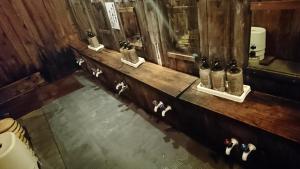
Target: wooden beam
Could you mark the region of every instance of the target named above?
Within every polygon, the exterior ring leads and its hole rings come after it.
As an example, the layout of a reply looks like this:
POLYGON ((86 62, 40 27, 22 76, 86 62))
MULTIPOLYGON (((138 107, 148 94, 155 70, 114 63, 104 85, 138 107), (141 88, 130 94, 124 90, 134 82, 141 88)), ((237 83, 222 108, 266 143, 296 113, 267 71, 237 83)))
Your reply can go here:
POLYGON ((24 94, 29 92, 42 85, 46 83, 44 79, 41 76, 39 72, 37 72, 37 73, 19 80, 15 82, 1 88, 0 89, 0 105, 1 105, 24 94))
POLYGON ((118 7, 119 12, 121 13, 128 12, 130 13, 134 12, 134 7, 118 7))
POLYGON ((195 58, 193 56, 179 53, 173 52, 168 52, 167 54, 169 58, 179 59, 180 60, 184 60, 192 62, 195 62, 195 58))
POLYGON ((251 2, 251 10, 285 10, 300 9, 300 1, 298 0, 288 0, 286 1, 273 1, 255 2, 251 2))

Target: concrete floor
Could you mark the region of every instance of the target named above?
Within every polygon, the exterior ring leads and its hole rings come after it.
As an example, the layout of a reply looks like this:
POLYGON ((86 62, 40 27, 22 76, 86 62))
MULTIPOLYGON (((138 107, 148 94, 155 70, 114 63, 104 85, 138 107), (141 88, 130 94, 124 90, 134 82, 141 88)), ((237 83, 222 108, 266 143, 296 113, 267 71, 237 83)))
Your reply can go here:
POLYGON ((182 133, 174 130, 169 126, 162 122, 157 123, 155 118, 146 114, 144 111, 132 104, 127 102, 108 92, 92 81, 83 73, 77 73, 76 77, 84 87, 66 96, 60 98, 41 108, 27 115, 20 120, 26 127, 32 140, 33 147, 42 164, 42 169, 62 169, 66 168, 71 169, 240 169, 241 167, 232 163, 230 164, 226 163, 222 156, 216 154, 209 149, 196 142, 182 133))

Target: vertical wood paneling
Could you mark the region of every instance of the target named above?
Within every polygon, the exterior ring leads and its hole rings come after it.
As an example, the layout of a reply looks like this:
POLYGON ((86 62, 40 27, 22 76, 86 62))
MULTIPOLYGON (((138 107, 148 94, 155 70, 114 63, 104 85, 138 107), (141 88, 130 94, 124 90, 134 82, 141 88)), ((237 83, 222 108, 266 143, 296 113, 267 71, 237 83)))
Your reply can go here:
POLYGON ((204 56, 207 57, 209 56, 208 47, 208 33, 207 35, 208 29, 207 31, 208 27, 207 8, 207 0, 199 0, 198 3, 198 23, 200 39, 199 41, 200 45, 199 44, 200 52, 200 56, 204 56))
MULTIPOLYGON (((3 13, 7 17, 7 21, 5 24, 12 26, 9 29, 14 31, 19 40, 24 48, 24 53, 21 53, 29 58, 28 60, 24 59, 27 61, 26 65, 30 66, 31 69, 35 67, 40 69, 40 63, 37 57, 35 56, 38 56, 38 52, 37 47, 32 38, 28 29, 21 18, 19 17, 18 16, 13 7, 12 2, 13 1, 1 1, 3 13)), ((18 43, 18 41, 13 40, 11 41, 13 44, 18 43)))
POLYGON ((25 65, 19 57, 17 52, 14 48, 14 47, 7 38, 6 33, 5 35, 1 27, 0 28, 0 50, 1 48, 0 57, 0 86, 2 86, 9 82, 13 81, 13 80, 18 78, 20 76, 24 76, 28 73, 25 65))
POLYGON ((65 1, 57 0, 0 0, 0 31, 1 35, 0 54, 0 87, 7 84, 29 75, 37 71, 41 71, 44 67, 40 57, 42 52, 44 57, 51 57, 59 54, 62 48, 66 47, 68 40, 78 38, 76 29, 70 16, 68 7, 65 1))
POLYGON ((230 1, 228 0, 207 0, 207 6, 208 28, 208 38, 209 58, 210 62, 215 61, 213 60, 218 60, 225 64, 228 57, 230 57, 229 53, 230 47, 229 49, 228 36, 229 38, 231 33, 230 30, 230 19, 229 21, 230 13, 230 1))
POLYGON ((147 17, 145 13, 145 7, 143 1, 144 0, 137 0, 137 1, 135 5, 135 9, 137 17, 137 18, 139 25, 142 37, 143 37, 143 45, 146 50, 147 55, 146 58, 149 61, 156 62, 155 57, 156 59, 156 56, 154 48, 152 45, 148 45, 153 43, 151 43, 151 41, 150 34, 148 30, 148 23, 146 17, 147 17))
POLYGON ((87 16, 87 11, 84 7, 82 3, 83 3, 83 1, 77 0, 68 0, 68 2, 69 2, 73 17, 75 21, 80 34, 81 38, 86 38, 86 31, 92 28, 91 27, 91 26, 87 16))
POLYGON ((247 66, 248 60, 249 47, 250 39, 251 16, 250 8, 250 4, 249 0, 233 0, 232 2, 232 6, 231 11, 234 13, 231 15, 233 20, 231 29, 232 35, 232 41, 231 46, 232 44, 231 53, 233 59, 238 60, 237 61, 239 65, 243 66, 247 66))
POLYGON ((152 61, 159 64, 161 61, 161 65, 166 63, 163 63, 162 57, 165 56, 166 51, 163 51, 164 48, 161 46, 167 44, 166 40, 162 38, 161 37, 160 35, 165 33, 166 32, 162 31, 163 27, 163 16, 158 5, 157 1, 151 0, 144 0, 144 6, 147 24, 148 24, 148 29, 150 40, 151 43, 146 45, 150 45, 152 49, 152 61))

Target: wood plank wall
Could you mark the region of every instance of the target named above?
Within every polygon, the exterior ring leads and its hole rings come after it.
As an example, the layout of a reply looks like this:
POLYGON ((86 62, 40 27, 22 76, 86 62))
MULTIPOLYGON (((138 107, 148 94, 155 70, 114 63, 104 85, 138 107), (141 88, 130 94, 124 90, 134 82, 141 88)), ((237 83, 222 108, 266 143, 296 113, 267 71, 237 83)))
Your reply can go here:
POLYGON ((285 59, 300 62, 300 50, 299 46, 300 42, 300 0, 253 0, 251 7, 252 13, 252 26, 257 26, 266 28, 267 32, 267 38, 266 55, 273 56, 277 58, 285 59))
POLYGON ((66 47, 68 40, 78 38, 76 29, 74 25, 66 2, 62 0, 1 0, 0 3, 0 77, 0 87, 29 75, 42 69, 43 65, 40 57, 42 52, 46 58, 50 52, 51 53, 50 57, 59 53, 62 48, 66 47))

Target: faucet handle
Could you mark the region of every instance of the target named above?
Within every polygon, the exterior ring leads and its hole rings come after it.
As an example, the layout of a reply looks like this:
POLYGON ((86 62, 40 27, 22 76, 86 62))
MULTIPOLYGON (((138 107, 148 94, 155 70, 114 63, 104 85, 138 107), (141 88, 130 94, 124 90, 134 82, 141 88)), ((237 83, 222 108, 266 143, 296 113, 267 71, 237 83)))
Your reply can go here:
POLYGON ((167 112, 172 110, 172 107, 168 105, 162 112, 162 117, 165 117, 167 112))
POLYGON ((163 108, 164 107, 164 103, 161 101, 158 102, 158 104, 156 100, 154 100, 153 103, 155 105, 154 110, 155 114, 157 112, 159 108, 163 108))
POLYGON ((117 82, 116 89, 116 90, 120 90, 120 87, 124 86, 124 83, 123 82, 119 82, 118 84, 117 82))
POLYGON ((254 144, 248 143, 250 144, 242 144, 241 147, 243 151, 242 158, 243 161, 247 161, 248 160, 248 156, 254 151, 256 150, 256 146, 254 144))
POLYGON ((243 152, 249 152, 250 150, 249 151, 249 146, 248 145, 243 143, 242 145, 241 143, 241 148, 243 152))
POLYGON ((224 141, 224 145, 228 146, 226 147, 231 147, 233 145, 230 139, 226 138, 224 141))
POLYGON ((98 68, 97 67, 95 74, 96 77, 98 78, 101 73, 102 75, 103 71, 98 68))
POLYGON ((225 139, 224 143, 226 146, 225 153, 226 155, 230 155, 231 151, 235 146, 239 144, 240 143, 236 140, 238 139, 232 138, 230 139, 225 139))

